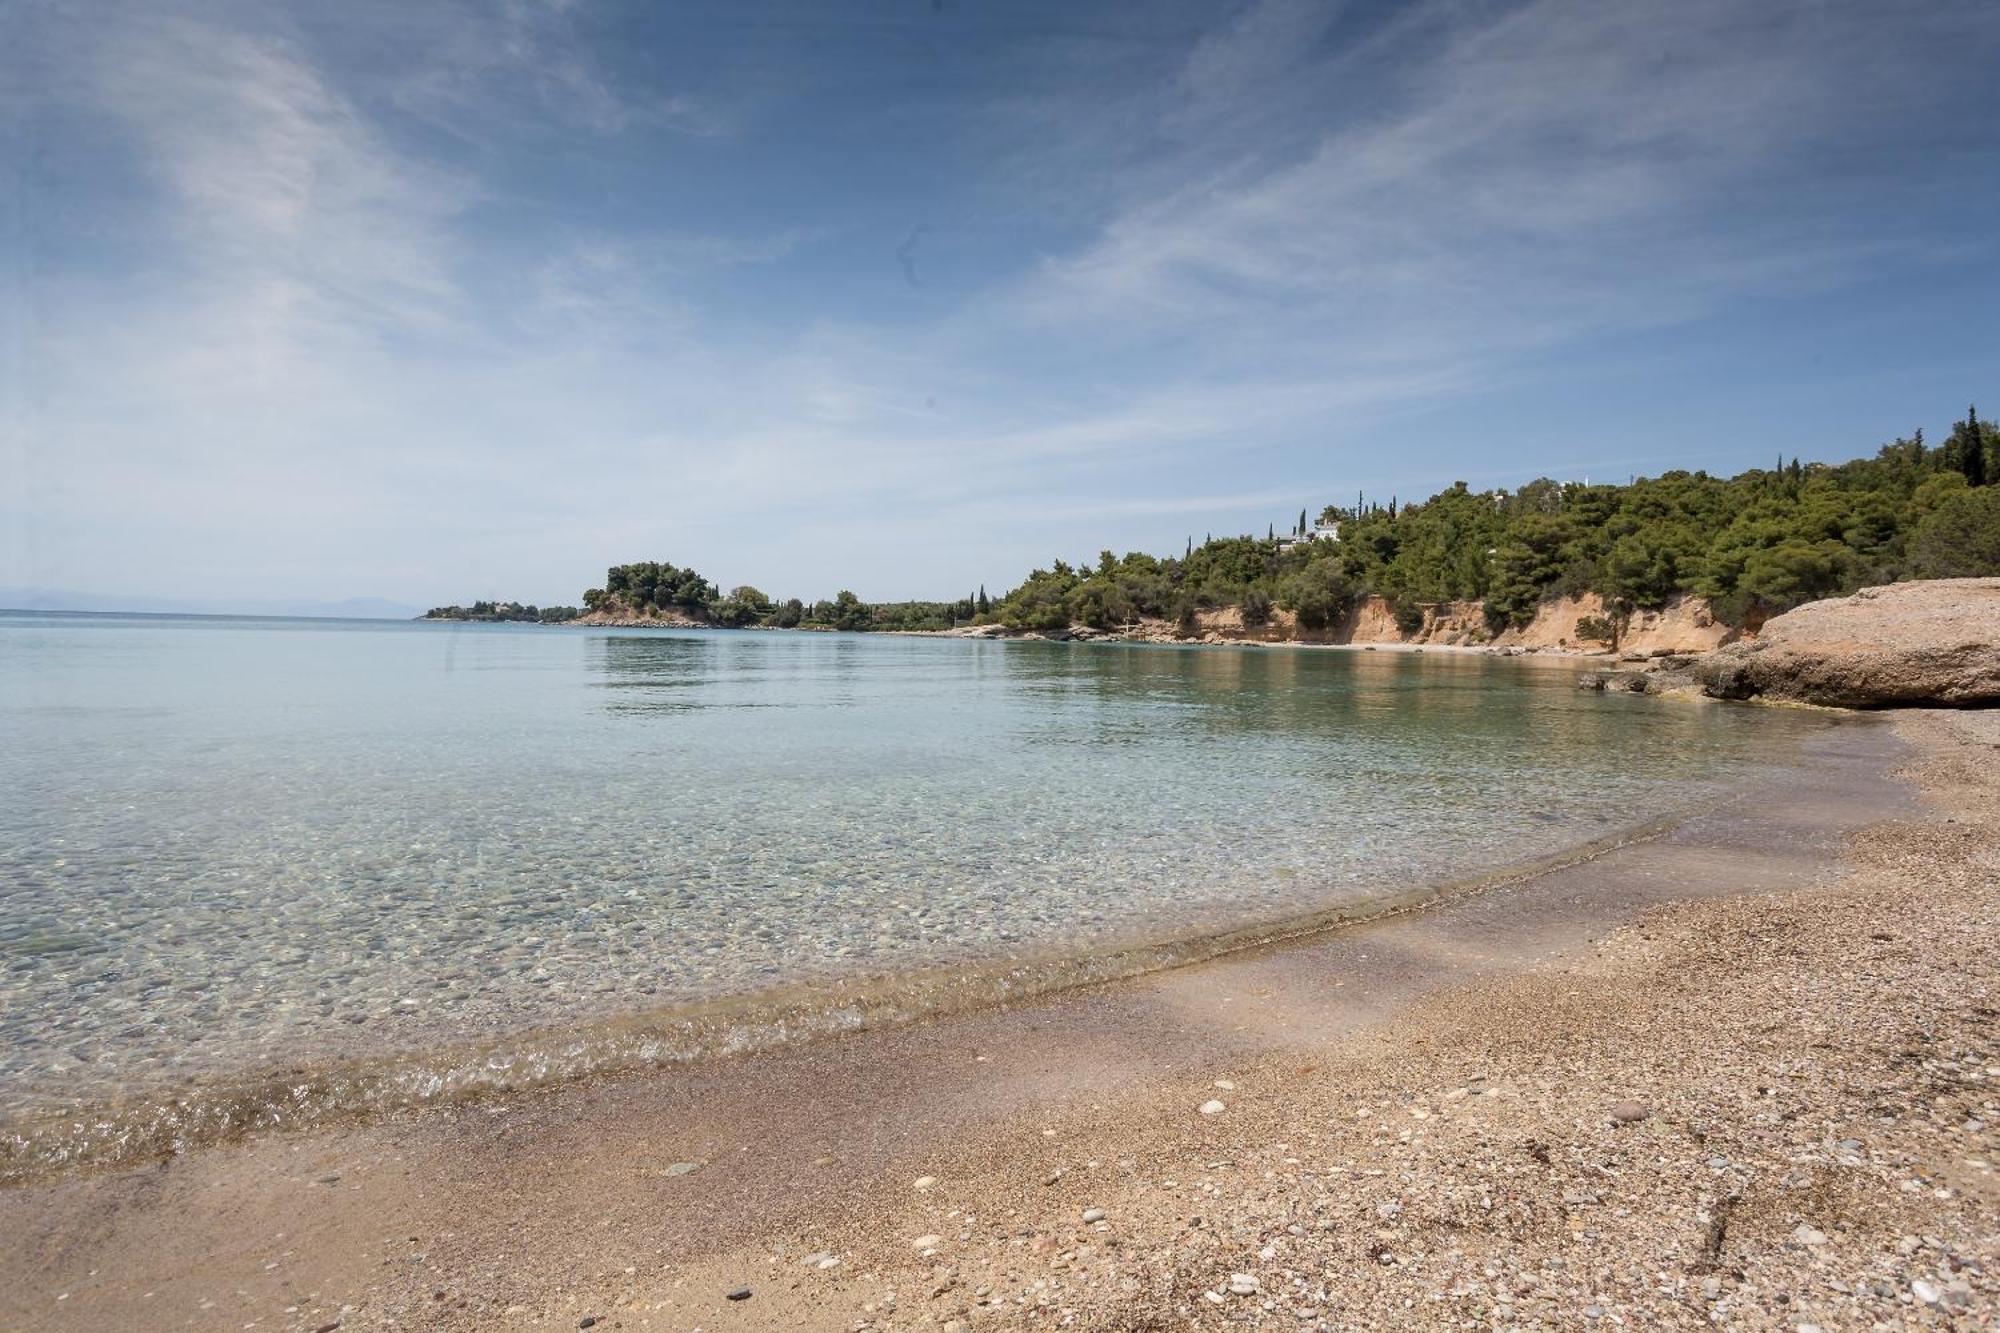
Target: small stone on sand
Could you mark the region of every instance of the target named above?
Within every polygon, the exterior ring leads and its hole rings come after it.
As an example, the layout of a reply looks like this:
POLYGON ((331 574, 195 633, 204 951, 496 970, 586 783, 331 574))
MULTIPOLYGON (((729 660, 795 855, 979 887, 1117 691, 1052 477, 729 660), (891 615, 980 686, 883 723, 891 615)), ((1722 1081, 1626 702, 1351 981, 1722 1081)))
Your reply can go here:
POLYGON ((1215 1115, 1223 1112, 1227 1109, 1226 1104, 1219 1100, 1212 1099, 1202 1104, 1198 1109, 1202 1115, 1215 1115))

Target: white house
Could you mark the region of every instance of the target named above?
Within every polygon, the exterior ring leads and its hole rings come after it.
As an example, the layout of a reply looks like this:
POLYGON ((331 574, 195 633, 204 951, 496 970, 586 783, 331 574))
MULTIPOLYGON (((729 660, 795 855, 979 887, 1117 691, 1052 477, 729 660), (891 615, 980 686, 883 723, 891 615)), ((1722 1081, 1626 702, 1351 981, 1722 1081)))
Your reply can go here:
POLYGON ((1321 520, 1308 532, 1303 536, 1291 535, 1279 540, 1279 551, 1288 550, 1305 542, 1322 541, 1338 542, 1340 525, 1338 520, 1321 520))

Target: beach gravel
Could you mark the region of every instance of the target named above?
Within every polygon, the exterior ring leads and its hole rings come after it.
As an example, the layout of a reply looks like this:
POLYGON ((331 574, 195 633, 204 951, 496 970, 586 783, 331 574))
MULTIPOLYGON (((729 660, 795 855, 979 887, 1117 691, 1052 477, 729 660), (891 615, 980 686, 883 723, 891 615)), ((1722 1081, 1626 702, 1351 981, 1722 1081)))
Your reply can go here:
POLYGON ((1095 1244, 1053 1209, 1034 1148, 995 1145, 963 1166, 957 1222, 970 1236, 949 1265, 879 1258, 875 1283, 929 1295, 890 1314, 823 1292, 789 1327, 912 1329, 956 1319, 976 1329, 1755 1329, 1992 1329, 2000 1294, 2000 1028, 2000 712, 1904 716, 1927 808, 1852 836, 1840 873, 1804 890, 1665 906, 1562 964, 1446 991, 1375 1031, 1255 1071, 1256 1104, 1235 1108, 1220 1139, 1173 1116, 1174 1088, 1057 1128, 1062 1140, 1117 1166, 1090 1174, 1100 1207, 1118 1212, 1118 1244, 1095 1244))

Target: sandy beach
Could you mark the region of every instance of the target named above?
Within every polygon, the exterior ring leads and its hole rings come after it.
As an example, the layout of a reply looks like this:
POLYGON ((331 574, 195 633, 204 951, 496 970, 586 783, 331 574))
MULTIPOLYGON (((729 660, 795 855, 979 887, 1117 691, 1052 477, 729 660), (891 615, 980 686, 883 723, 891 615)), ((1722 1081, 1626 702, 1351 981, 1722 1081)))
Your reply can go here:
POLYGON ((1787 781, 1594 859, 1364 926, 1024 1004, 667 1073, 610 1079, 352 1127, 269 1134, 120 1174, 19 1188, 0 1196, 0 1324, 47 1329, 864 1328, 1983 1327, 1995 1312, 2000 1045, 1994 1020, 2000 715, 1984 712, 1857 721, 1828 734, 1787 781))

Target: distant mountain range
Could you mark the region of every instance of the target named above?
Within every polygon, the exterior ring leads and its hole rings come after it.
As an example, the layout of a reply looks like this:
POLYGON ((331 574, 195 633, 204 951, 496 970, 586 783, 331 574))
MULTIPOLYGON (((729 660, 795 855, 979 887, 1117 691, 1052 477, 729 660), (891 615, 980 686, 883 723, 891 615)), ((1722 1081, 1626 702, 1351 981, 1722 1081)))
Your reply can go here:
POLYGON ((91 593, 65 589, 0 585, 0 609, 24 610, 309 617, 349 619, 411 619, 422 615, 423 608, 371 596, 329 601, 286 599, 239 599, 189 597, 169 598, 91 593))

